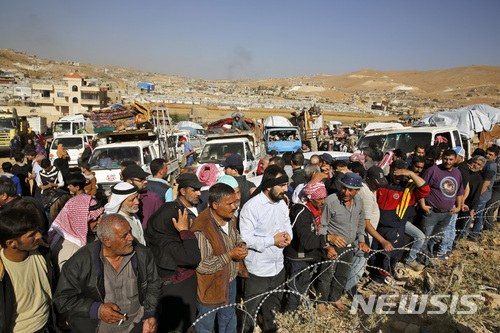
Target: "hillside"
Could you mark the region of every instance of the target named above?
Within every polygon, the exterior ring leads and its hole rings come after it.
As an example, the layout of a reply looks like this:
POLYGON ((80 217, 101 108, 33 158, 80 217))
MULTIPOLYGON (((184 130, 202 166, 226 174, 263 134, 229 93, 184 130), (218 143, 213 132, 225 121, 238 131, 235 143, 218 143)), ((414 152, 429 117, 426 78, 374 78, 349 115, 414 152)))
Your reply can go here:
POLYGON ((186 78, 165 74, 144 72, 133 68, 110 65, 102 66, 39 58, 10 50, 0 49, 0 69, 22 72, 32 80, 60 80, 66 74, 77 71, 84 77, 98 79, 105 82, 115 82, 119 85, 137 86, 137 82, 150 82, 161 86, 191 89, 212 85, 225 88, 229 87, 236 94, 248 88, 265 87, 278 87, 286 93, 279 96, 287 98, 300 98, 306 96, 312 96, 334 102, 359 104, 363 101, 404 101, 403 105, 410 103, 415 107, 449 108, 479 103, 500 106, 500 66, 478 65, 437 70, 421 71, 412 70, 396 71, 381 71, 369 69, 362 69, 355 72, 336 75, 325 74, 310 76, 299 76, 258 80, 226 80, 210 81, 186 78))

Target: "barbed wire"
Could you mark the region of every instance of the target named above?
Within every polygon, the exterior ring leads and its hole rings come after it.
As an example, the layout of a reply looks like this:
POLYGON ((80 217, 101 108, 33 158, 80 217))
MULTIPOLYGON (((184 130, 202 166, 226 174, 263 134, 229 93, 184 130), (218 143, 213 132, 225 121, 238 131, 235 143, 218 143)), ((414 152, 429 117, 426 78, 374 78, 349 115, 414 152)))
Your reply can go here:
MULTIPOLYGON (((241 301, 215 308, 198 317, 192 326, 196 326, 199 322, 212 313, 227 307, 234 307, 236 311, 240 311, 243 315, 243 323, 249 318, 254 328, 257 327, 257 318, 259 311, 268 298, 274 294, 284 294, 295 295, 299 297, 301 308, 309 315, 310 325, 310 332, 315 332, 317 326, 322 327, 328 330, 336 329, 327 325, 318 317, 315 308, 315 304, 328 304, 334 302, 319 300, 316 294, 316 299, 312 299, 308 296, 309 292, 320 276, 328 271, 333 265, 344 264, 349 266, 353 270, 353 265, 352 260, 346 261, 341 259, 346 256, 351 252, 354 252, 353 258, 360 249, 356 247, 352 247, 339 254, 336 259, 328 260, 324 260, 312 263, 302 269, 294 275, 289 277, 275 289, 261 293, 252 297, 241 301), (304 294, 294 290, 291 284, 302 274, 311 274, 315 269, 319 269, 310 281, 304 294), (254 314, 249 313, 246 309, 245 305, 261 297, 254 314)), ((421 238, 415 239, 398 248, 394 247, 394 251, 413 251, 411 246, 417 242, 424 241, 417 254, 425 258, 430 262, 433 258, 431 253, 422 250, 430 239, 445 241, 443 240, 455 241, 456 237, 446 237, 445 234, 451 232, 445 228, 445 230, 432 235, 421 238)), ((393 270, 388 271, 376 266, 369 264, 370 258, 378 254, 382 254, 390 260, 389 254, 384 249, 376 250, 371 249, 365 258, 367 263, 360 268, 365 272, 367 268, 377 270, 387 275, 392 281, 396 280, 393 270)), ((354 315, 357 323, 365 330, 370 330, 371 327, 365 327, 357 311, 354 315)), ((487 211, 496 204, 500 203, 500 200, 480 211, 475 212, 474 216, 487 211)), ((397 283, 378 283, 380 285, 385 285, 392 288, 392 291, 396 291, 397 283)), ((458 231, 466 234, 471 230, 458 229, 456 228, 451 231, 453 235, 457 235, 458 231)), ((427 291, 422 291, 420 295, 430 295, 435 289, 435 285, 431 285, 431 288, 427 291)), ((383 315, 373 324, 377 325, 384 320, 390 315, 383 315)), ((471 219, 471 216, 456 216, 455 223, 462 219, 471 219)), ((438 270, 424 271, 430 275, 431 273, 436 280, 438 270)), ((460 245, 454 248, 459 251, 464 255, 465 251, 460 245)), ((334 273, 331 278, 336 283, 340 283, 334 273)), ((354 299, 354 296, 349 289, 347 293, 350 299, 354 299)), ((377 283, 368 274, 369 283, 377 283)), ((352 303, 341 303, 343 306, 352 306, 352 303)), ((487 217, 495 218, 495 215, 483 216, 484 221, 487 217)), ((299 318, 304 316, 296 310, 295 311, 299 318)), ((245 325, 242 325, 241 332, 244 332, 245 325)), ((352 332, 357 329, 353 325, 352 332)), ((360 281, 358 281, 358 288, 360 281)))

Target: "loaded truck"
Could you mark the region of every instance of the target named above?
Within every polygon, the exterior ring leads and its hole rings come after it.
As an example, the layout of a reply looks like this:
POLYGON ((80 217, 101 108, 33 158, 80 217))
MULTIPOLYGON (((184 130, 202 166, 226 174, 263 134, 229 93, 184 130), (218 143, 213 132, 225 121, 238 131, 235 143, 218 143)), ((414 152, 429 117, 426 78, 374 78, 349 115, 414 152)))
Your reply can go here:
POLYGON ((269 152, 273 150, 277 151, 280 155, 286 152, 294 152, 302 147, 302 142, 298 127, 292 125, 290 121, 284 117, 278 116, 270 116, 264 122, 264 134, 266 146, 266 151, 269 152))
POLYGON ((15 108, 13 111, 7 110, 0 110, 0 151, 6 151, 10 150, 10 141, 16 136, 22 137, 28 133, 28 123, 25 117, 18 117, 15 108))

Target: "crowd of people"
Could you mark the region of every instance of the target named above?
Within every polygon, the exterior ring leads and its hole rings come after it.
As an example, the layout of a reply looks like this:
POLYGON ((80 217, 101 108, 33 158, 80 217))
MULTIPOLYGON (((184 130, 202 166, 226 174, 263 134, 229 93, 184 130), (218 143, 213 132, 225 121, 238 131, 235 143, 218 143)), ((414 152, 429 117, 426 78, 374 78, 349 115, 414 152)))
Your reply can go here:
POLYGON ((259 324, 264 332, 280 331, 274 319, 277 311, 295 311, 314 288, 318 312, 326 312, 329 307, 344 308, 341 299, 345 294, 351 297, 364 289, 375 290, 382 285, 395 282, 394 267, 400 262, 411 270, 433 269, 437 260, 447 259, 459 239, 480 241, 482 231, 495 227, 494 214, 500 197, 499 142, 485 150, 476 150, 468 161, 462 148, 452 149, 443 145, 426 147, 417 145, 411 155, 394 152, 389 160, 376 161, 370 148, 347 159, 334 160, 327 152, 313 155, 306 166, 302 152, 262 158, 261 183, 257 185, 244 178, 242 157, 237 154, 229 155, 222 164, 224 175, 220 176, 217 166, 210 164, 186 167, 177 178, 175 188, 165 180, 167 165, 164 159, 152 160, 149 174, 133 161, 122 161, 121 182, 113 186, 109 197, 100 197, 88 163, 81 163, 81 172, 73 172, 52 164, 49 159, 32 150, 14 153, 16 164, 3 163, 4 174, 0 179, 0 332, 50 332, 56 330, 70 330, 74 332, 186 332, 193 329, 197 332, 236 332, 238 326, 244 332, 251 332, 259 324), (287 288, 289 293, 275 292, 287 288))

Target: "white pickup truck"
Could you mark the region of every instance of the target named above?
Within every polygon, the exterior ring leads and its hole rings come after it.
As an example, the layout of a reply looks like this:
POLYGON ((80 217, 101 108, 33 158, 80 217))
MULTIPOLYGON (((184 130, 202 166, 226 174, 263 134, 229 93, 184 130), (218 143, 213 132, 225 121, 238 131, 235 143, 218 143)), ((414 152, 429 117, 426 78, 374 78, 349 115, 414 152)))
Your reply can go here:
MULTIPOLYGON (((163 157, 159 155, 159 151, 157 143, 150 141, 132 141, 128 142, 122 142, 102 145, 95 148, 89 161, 91 171, 95 172, 96 176, 97 184, 105 190, 108 195, 112 185, 120 182, 121 162, 125 160, 130 160, 134 161, 146 171, 150 173, 150 164, 152 160, 163 157)), ((168 168, 168 175, 175 177, 178 173, 178 163, 176 159, 167 162, 168 168)))
POLYGON ((220 165, 225 159, 228 156, 235 153, 239 154, 243 159, 244 173, 247 177, 251 177, 255 176, 259 161, 261 157, 261 144, 257 140, 253 132, 249 131, 243 131, 240 133, 225 133, 209 134, 207 137, 207 142, 203 147, 201 154, 198 159, 198 163, 213 163, 219 166, 220 170, 222 172, 222 167, 220 165))

